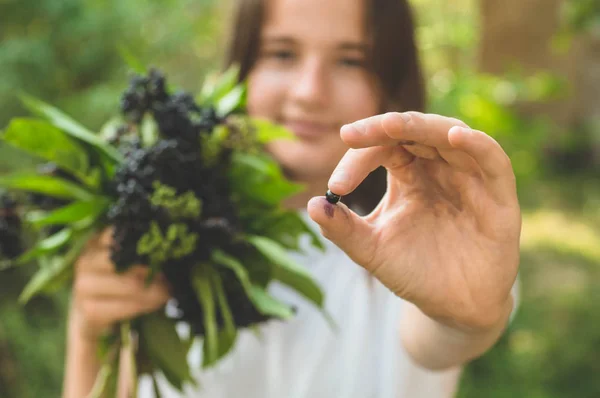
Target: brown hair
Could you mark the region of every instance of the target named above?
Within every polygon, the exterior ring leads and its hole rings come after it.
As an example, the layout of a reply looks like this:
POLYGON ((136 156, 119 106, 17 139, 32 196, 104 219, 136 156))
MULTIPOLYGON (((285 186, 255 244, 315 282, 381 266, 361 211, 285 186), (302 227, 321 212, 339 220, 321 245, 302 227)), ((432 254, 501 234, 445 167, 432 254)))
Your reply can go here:
MULTIPOLYGON (((373 45, 369 55, 371 68, 383 95, 383 112, 408 110, 423 111, 425 107, 425 90, 414 35, 413 17, 407 0, 364 0, 366 4, 365 23, 373 45)), ((236 63, 240 68, 240 81, 246 78, 257 59, 262 27, 265 16, 265 0, 235 0, 236 5, 229 45, 225 61, 225 67, 236 63)), ((385 168, 381 167, 371 173, 353 193, 344 198, 344 202, 363 213, 368 213, 374 209, 385 193, 387 183, 386 178, 387 174, 385 168)))

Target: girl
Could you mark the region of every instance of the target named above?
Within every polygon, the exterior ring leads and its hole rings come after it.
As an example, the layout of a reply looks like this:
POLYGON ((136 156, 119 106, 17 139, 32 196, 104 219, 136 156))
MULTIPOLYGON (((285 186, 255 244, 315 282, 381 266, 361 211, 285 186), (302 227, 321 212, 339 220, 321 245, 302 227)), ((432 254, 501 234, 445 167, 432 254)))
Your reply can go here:
MULTIPOLYGON (((317 311, 293 295, 274 286, 271 293, 299 307, 298 315, 289 323, 270 322, 262 327, 262 340, 249 333, 242 333, 233 352, 219 366, 197 376, 203 388, 186 390, 186 397, 449 397, 456 388, 460 366, 487 351, 500 336, 514 307, 511 291, 519 265, 520 212, 511 162, 497 142, 483 132, 471 129, 459 120, 423 113, 424 95, 410 13, 405 0, 240 0, 227 61, 238 64, 249 85, 248 112, 288 126, 300 139, 275 143, 269 148, 289 176, 307 186, 306 192, 290 201, 328 240, 327 253, 311 252, 300 259, 325 289, 327 309, 332 313, 340 330, 332 330, 317 311), (327 188, 346 197, 345 204, 330 205, 322 195, 327 188)), ((85 397, 98 371, 96 352, 98 335, 115 322, 163 307, 169 296, 164 282, 158 281, 145 290, 142 267, 118 277, 108 259, 108 234, 87 249, 78 263, 70 323, 64 397, 85 397)), ((163 397, 180 397, 163 382, 163 397)), ((142 384, 141 396, 151 397, 149 386, 142 384)))

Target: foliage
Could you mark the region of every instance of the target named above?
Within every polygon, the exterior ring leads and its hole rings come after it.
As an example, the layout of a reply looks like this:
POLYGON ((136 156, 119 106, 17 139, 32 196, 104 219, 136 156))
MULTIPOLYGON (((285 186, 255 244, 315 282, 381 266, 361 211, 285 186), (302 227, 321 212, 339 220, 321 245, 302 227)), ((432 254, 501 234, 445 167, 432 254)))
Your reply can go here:
POLYGON ((564 3, 562 8, 564 24, 564 29, 568 32, 575 34, 590 33, 600 38, 600 0, 569 0, 564 3))
MULTIPOLYGON (((478 0, 411 0, 418 16, 418 37, 430 92, 430 110, 457 117, 497 138, 508 151, 519 177, 521 202, 526 207, 524 231, 536 238, 524 248, 522 271, 523 294, 520 309, 509 331, 497 347, 466 369, 459 397, 533 397, 596 396, 600 389, 592 372, 597 372, 600 339, 598 301, 600 258, 594 254, 600 245, 598 234, 600 230, 600 181, 580 172, 582 167, 559 169, 568 165, 560 158, 552 165, 543 159, 545 141, 550 127, 545 120, 529 120, 514 110, 521 101, 529 99, 542 100, 565 94, 557 76, 538 75, 524 79, 517 73, 500 77, 483 76, 476 71, 479 22, 477 16, 478 0), (559 170, 568 177, 548 183, 559 170), (551 232, 560 238, 547 236, 551 232)), ((0 2, 0 70, 0 127, 4 128, 11 117, 26 115, 14 93, 21 91, 47 99, 95 130, 115 109, 114 99, 126 74, 119 49, 121 44, 146 64, 159 64, 180 85, 194 89, 199 87, 200 65, 216 66, 221 50, 218 39, 222 23, 215 0, 181 0, 147 1, 5 0, 0 2)), ((64 352, 64 322, 68 295, 53 299, 36 298, 22 310, 10 305, 29 276, 20 274, 20 269, 0 281, 0 396, 9 398, 59 396, 64 352), (42 343, 33 348, 26 346, 33 336, 42 343)), ((598 0, 569 0, 564 2, 565 24, 571 34, 598 32, 598 0)), ((0 173, 16 163, 30 170, 34 162, 25 156, 13 156, 0 149, 0 173)), ((568 141, 562 147, 571 148, 569 160, 581 161, 579 148, 588 146, 587 141, 568 141)), ((585 122, 580 129, 597 141, 599 128, 585 122)))

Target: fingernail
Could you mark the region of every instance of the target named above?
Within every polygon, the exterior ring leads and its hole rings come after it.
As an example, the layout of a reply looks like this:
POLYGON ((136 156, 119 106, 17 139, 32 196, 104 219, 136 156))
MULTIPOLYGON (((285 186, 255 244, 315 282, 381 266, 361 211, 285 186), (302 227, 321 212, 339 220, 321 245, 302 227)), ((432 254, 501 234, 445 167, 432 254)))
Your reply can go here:
POLYGON ((470 128, 466 128, 461 126, 457 126, 458 131, 462 134, 466 136, 472 136, 473 134, 473 130, 470 128))
POLYGON ((407 123, 411 121, 411 116, 409 114, 405 113, 400 113, 400 117, 404 120, 403 121, 407 123))
POLYGON ((351 124, 351 125, 358 133, 362 135, 366 134, 366 126, 365 122, 361 120, 362 121, 357 121, 351 124))
POLYGON ((329 180, 329 185, 333 185, 337 184, 342 183, 348 178, 348 175, 345 170, 341 169, 336 169, 331 176, 329 180))

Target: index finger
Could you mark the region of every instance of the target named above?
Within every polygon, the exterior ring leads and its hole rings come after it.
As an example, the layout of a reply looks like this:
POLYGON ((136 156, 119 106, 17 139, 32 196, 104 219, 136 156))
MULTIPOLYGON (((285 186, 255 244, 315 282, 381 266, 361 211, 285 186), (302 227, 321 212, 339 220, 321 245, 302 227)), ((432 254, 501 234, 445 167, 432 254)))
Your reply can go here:
POLYGON ((352 148, 362 148, 376 146, 387 146, 408 143, 416 143, 440 149, 453 148, 448 139, 448 132, 453 126, 468 127, 465 123, 457 119, 433 114, 428 114, 417 112, 390 112, 360 120, 342 127, 340 133, 343 141, 352 148))

